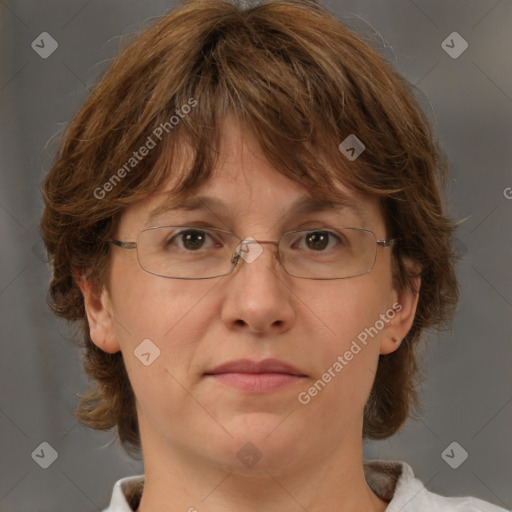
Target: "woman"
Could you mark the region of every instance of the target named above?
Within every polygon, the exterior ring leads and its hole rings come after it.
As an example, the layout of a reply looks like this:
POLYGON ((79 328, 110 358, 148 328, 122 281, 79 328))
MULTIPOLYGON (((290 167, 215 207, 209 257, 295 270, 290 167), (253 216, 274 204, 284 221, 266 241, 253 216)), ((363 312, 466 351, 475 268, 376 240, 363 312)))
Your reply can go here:
POLYGON ((362 461, 362 439, 383 439, 397 432, 417 402, 415 349, 425 329, 441 325, 451 317, 458 298, 450 244, 454 225, 444 212, 439 189, 444 167, 427 122, 405 83, 384 60, 322 8, 312 2, 272 1, 248 9, 220 1, 191 1, 167 15, 132 42, 116 60, 68 128, 57 161, 45 180, 42 232, 54 268, 50 295, 55 313, 83 324, 86 372, 97 384, 81 401, 76 416, 88 426, 105 430, 115 427, 128 452, 142 451, 146 475, 118 481, 108 511, 220 510, 467 511, 500 511, 498 507, 473 498, 443 498, 427 491, 404 462, 362 461))

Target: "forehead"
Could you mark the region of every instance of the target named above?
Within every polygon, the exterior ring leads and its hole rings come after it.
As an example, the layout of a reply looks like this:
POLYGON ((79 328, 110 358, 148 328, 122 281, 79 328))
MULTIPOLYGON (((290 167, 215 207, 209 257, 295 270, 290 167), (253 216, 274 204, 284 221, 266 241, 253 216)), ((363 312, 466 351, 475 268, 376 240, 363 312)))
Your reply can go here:
POLYGON ((173 213, 199 211, 225 217, 234 216, 249 216, 262 219, 283 216, 289 214, 298 215, 330 210, 340 212, 353 221, 359 221, 360 227, 373 227, 382 223, 382 210, 378 199, 352 190, 340 182, 336 184, 335 190, 331 190, 328 197, 312 191, 276 170, 263 154, 249 131, 243 129, 229 116, 223 123, 219 156, 210 178, 195 189, 178 194, 177 187, 184 174, 187 165, 192 159, 191 150, 183 149, 185 157, 180 159, 180 169, 174 168, 172 161, 168 166, 168 177, 159 189, 141 201, 130 206, 123 214, 121 220, 136 225, 141 229, 151 226, 160 219, 172 217, 173 213))

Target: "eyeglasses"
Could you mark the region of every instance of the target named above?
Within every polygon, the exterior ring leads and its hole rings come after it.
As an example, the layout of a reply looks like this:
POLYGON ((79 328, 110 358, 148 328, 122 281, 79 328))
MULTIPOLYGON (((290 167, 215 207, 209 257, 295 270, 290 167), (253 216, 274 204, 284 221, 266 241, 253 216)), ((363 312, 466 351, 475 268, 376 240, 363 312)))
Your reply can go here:
POLYGON ((125 249, 136 249, 139 264, 144 271, 157 276, 173 279, 208 279, 228 275, 233 271, 241 258, 251 264, 263 251, 262 245, 269 244, 277 246, 279 262, 289 275, 299 278, 321 280, 341 279, 359 276, 371 272, 376 260, 377 246, 390 247, 395 244, 396 239, 378 240, 372 231, 360 228, 340 227, 329 227, 285 232, 277 241, 262 241, 249 238, 242 240, 236 235, 225 230, 184 226, 155 226, 140 231, 135 242, 126 242, 118 240, 110 240, 106 242, 125 249))

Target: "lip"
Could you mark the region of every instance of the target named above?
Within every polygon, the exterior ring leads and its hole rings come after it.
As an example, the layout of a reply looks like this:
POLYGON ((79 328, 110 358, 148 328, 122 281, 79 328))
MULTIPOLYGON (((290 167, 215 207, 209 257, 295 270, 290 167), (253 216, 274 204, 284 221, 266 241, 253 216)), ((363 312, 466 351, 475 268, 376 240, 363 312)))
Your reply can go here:
POLYGON ((306 375, 292 365, 276 359, 268 359, 260 361, 254 361, 247 359, 242 359, 225 363, 205 372, 205 376, 230 387, 234 387, 244 391, 257 392, 266 392, 279 389, 302 380, 306 375))
POLYGON ((241 359, 228 362, 220 365, 204 373, 207 375, 231 373, 249 373, 253 374, 270 373, 276 373, 293 375, 298 376, 305 376, 302 372, 293 366, 285 362, 275 359, 267 359, 260 361, 255 361, 248 359, 241 359))

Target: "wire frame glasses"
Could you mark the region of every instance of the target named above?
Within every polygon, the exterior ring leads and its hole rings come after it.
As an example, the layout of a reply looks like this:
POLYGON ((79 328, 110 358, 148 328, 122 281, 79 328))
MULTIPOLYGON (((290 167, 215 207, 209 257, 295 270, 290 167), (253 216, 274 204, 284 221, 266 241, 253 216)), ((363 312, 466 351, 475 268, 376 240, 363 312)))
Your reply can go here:
POLYGON ((378 246, 389 247, 395 243, 396 239, 378 240, 372 231, 360 228, 330 226, 312 229, 289 231, 282 234, 278 241, 263 241, 250 238, 243 240, 233 233, 219 229, 184 226, 155 226, 140 231, 134 243, 117 240, 108 240, 109 243, 124 249, 136 249, 139 264, 144 271, 157 276, 172 279, 208 279, 229 275, 243 258, 247 264, 255 261, 263 251, 263 245, 276 245, 278 254, 278 259, 284 269, 289 275, 299 278, 321 280, 342 279, 359 276, 371 272, 375 264, 378 246))

